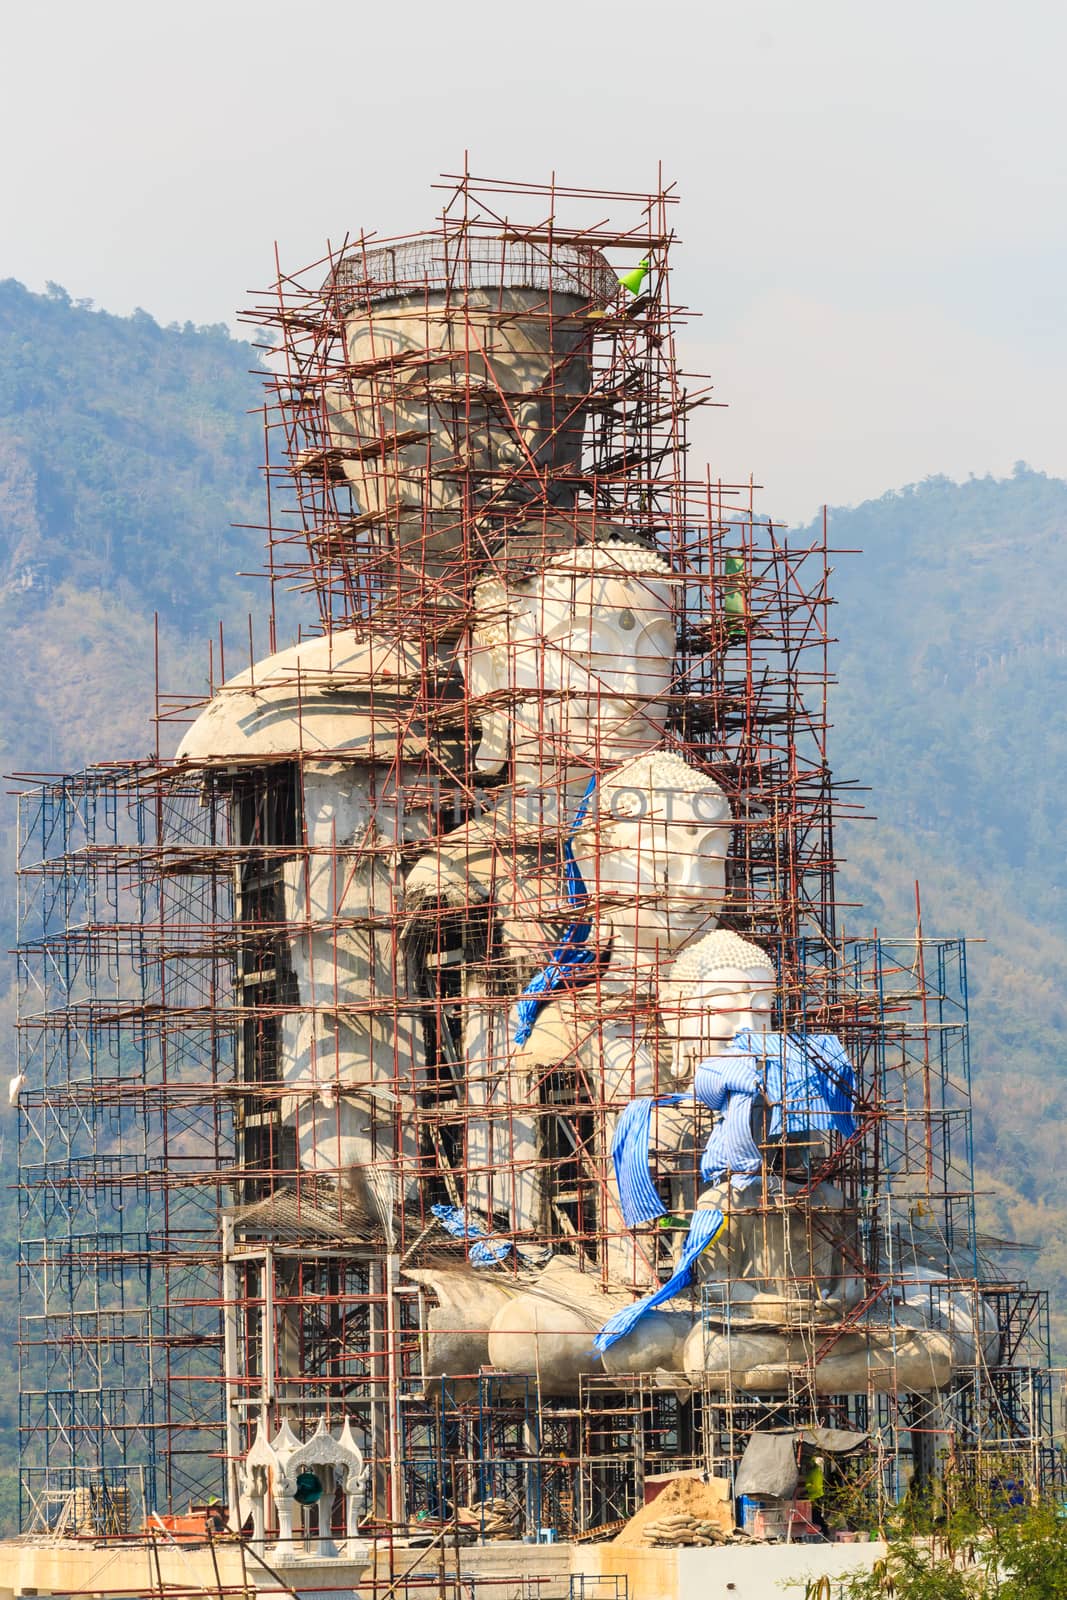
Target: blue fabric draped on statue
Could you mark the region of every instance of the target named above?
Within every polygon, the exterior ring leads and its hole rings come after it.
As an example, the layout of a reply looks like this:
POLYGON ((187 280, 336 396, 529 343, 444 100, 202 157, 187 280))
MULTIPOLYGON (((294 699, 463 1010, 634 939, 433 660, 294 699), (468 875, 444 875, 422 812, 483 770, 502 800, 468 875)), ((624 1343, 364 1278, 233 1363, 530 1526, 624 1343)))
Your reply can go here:
MULTIPOLYGON (((758 1175, 762 1156, 752 1130, 752 1109, 761 1092, 770 1109, 769 1136, 781 1135, 783 1102, 787 1133, 834 1128, 844 1139, 853 1135, 854 1072, 842 1045, 834 1035, 759 1035, 744 1029, 734 1036, 729 1054, 702 1061, 695 1072, 693 1095, 697 1102, 722 1115, 710 1135, 702 1157, 701 1174, 705 1181, 718 1182, 728 1173, 741 1178, 758 1175)), ((649 1156, 651 1117, 655 1105, 679 1105, 686 1096, 634 1099, 621 1112, 612 1142, 613 1163, 624 1220, 630 1228, 666 1214, 650 1175, 649 1156)))
POLYGON ((806 1034, 756 1034, 749 1030, 740 1030, 731 1043, 732 1050, 758 1055, 765 1061, 764 1093, 772 1111, 768 1132, 772 1137, 782 1134, 782 1109, 785 1105, 785 1133, 800 1133, 812 1130, 834 1130, 847 1139, 856 1131, 854 1117, 855 1073, 843 1046, 837 1036, 806 1034))
POLYGON ((762 1156, 752 1132, 752 1117, 754 1105, 761 1092, 761 1076, 756 1058, 749 1054, 732 1053, 725 1056, 706 1060, 697 1066, 694 1081, 694 1093, 698 1102, 723 1115, 710 1134, 701 1162, 701 1175, 705 1181, 718 1182, 727 1172, 743 1176, 757 1174, 761 1168, 762 1156))
POLYGON ((612 1142, 612 1158, 624 1221, 629 1228, 654 1220, 667 1212, 651 1179, 649 1160, 651 1119, 654 1106, 678 1105, 686 1096, 672 1095, 660 1099, 642 1098, 630 1101, 619 1116, 612 1142))
MULTIPOLYGON (((704 1181, 719 1182, 727 1175, 751 1184, 762 1167, 762 1156, 752 1132, 753 1106, 761 1095, 770 1106, 769 1136, 781 1135, 785 1105, 785 1132, 798 1133, 813 1129, 835 1129, 844 1139, 853 1135, 854 1072, 843 1046, 835 1036, 763 1034, 741 1029, 733 1038, 729 1054, 700 1062, 694 1077, 693 1100, 722 1115, 708 1139, 700 1166, 704 1181)), ((630 1228, 664 1215, 664 1208, 652 1181, 649 1160, 652 1107, 680 1103, 686 1096, 676 1095, 657 1100, 647 1098, 631 1101, 619 1117, 611 1149, 624 1219, 630 1228)), ((709 1209, 695 1212, 675 1275, 658 1290, 609 1319, 595 1340, 601 1352, 634 1327, 644 1315, 690 1285, 693 1262, 725 1226, 722 1213, 709 1209), (713 1230, 707 1218, 719 1218, 713 1230)))
MULTIPOLYGON (((738 1175, 759 1173, 762 1156, 750 1130, 753 1101, 760 1091, 760 1074, 752 1056, 732 1055, 701 1063, 695 1074, 693 1096, 697 1102, 725 1115, 713 1130, 702 1158, 701 1172, 705 1180, 716 1180, 728 1170, 738 1175)), ((642 1098, 630 1102, 619 1116, 612 1142, 612 1156, 623 1217, 629 1227, 652 1221, 666 1213, 650 1174, 650 1134, 653 1108, 681 1104, 688 1096, 674 1095, 656 1099, 642 1098)))
POLYGON ((474 1241, 468 1251, 468 1259, 473 1266, 483 1266, 496 1264, 506 1259, 513 1247, 511 1241, 490 1235, 478 1224, 467 1219, 465 1209, 437 1203, 431 1207, 431 1212, 452 1237, 474 1241))
MULTIPOLYGON (((598 952, 587 944, 592 927, 591 923, 575 921, 568 925, 548 964, 530 980, 516 1006, 517 1020, 514 1043, 521 1046, 530 1038, 538 1012, 557 988, 593 976, 592 972, 582 972, 597 962, 598 952)), ((585 905, 587 890, 573 854, 572 839, 585 817, 597 782, 595 774, 588 784, 563 847, 565 887, 569 906, 575 908, 585 905)))
POLYGON ((694 1213, 677 1268, 671 1278, 657 1290, 616 1313, 607 1321, 595 1337, 594 1347, 602 1353, 633 1329, 647 1313, 667 1302, 690 1285, 694 1263, 702 1252, 719 1236, 726 1224, 723 1213, 717 1209, 707 1208, 694 1213))

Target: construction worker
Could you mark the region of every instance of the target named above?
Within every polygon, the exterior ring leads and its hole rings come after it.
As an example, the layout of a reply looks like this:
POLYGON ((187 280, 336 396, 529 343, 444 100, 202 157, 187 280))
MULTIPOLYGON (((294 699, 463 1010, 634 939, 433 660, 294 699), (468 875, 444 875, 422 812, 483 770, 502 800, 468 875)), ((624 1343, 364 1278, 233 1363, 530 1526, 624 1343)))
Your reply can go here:
POLYGON ((207 1525, 210 1531, 214 1533, 220 1533, 225 1530, 227 1521, 225 1508, 217 1495, 209 1495, 205 1503, 205 1513, 207 1525))
POLYGON ((812 1455, 809 1460, 803 1478, 803 1498, 812 1504, 812 1520, 825 1535, 826 1525, 822 1507, 822 1502, 825 1490, 825 1483, 822 1456, 812 1455))

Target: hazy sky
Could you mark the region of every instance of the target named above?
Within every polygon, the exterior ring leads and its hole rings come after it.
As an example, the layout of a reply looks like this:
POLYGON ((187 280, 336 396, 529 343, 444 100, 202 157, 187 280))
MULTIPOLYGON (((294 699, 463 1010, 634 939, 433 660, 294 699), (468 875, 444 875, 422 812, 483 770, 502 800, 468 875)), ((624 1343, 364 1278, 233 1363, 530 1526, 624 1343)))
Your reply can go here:
POLYGON ((820 501, 853 502, 933 473, 1007 473, 1016 459, 1067 476, 1064 380, 1067 352, 1067 6, 1042 0, 897 0, 890 6, 863 0, 595 0, 464 0, 282 5, 273 0, 92 0, 31 5, 0 0, 0 273, 41 289, 48 278, 116 313, 142 306, 161 320, 227 321, 271 275, 275 239, 289 268, 320 257, 327 239, 364 228, 390 234, 424 226, 441 200, 429 188, 439 172, 459 170, 466 148, 474 173, 634 189, 654 186, 658 160, 680 185, 676 293, 703 313, 685 340, 686 364, 711 374, 722 402, 696 440, 718 474, 763 482, 765 505, 791 518, 808 517, 820 501))

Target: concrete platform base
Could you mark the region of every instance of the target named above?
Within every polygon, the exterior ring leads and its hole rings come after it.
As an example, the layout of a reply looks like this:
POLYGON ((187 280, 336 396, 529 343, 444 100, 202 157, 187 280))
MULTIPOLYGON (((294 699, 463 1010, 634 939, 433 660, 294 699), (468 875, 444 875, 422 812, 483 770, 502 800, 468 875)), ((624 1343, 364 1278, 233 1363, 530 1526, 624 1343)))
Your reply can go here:
POLYGON ((838 1576, 850 1570, 868 1569, 887 1552, 884 1544, 736 1545, 708 1548, 647 1549, 616 1545, 535 1545, 505 1541, 460 1548, 436 1549, 369 1547, 369 1559, 289 1562, 271 1575, 233 1541, 221 1541, 214 1547, 160 1543, 155 1549, 140 1541, 102 1543, 73 1539, 26 1538, 0 1542, 0 1600, 52 1596, 68 1600, 131 1600, 170 1594, 174 1600, 211 1600, 217 1596, 281 1595, 288 1600, 382 1600, 391 1593, 412 1600, 421 1594, 428 1600, 459 1594, 466 1600, 566 1600, 585 1591, 585 1600, 764 1600, 788 1580, 838 1576))

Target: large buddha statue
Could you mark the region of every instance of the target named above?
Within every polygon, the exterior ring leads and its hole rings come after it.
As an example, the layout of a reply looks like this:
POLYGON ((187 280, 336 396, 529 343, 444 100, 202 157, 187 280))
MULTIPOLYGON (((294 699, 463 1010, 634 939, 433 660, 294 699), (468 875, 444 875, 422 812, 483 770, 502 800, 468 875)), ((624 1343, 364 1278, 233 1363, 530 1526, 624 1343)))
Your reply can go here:
POLYGON ((829 1182, 814 1180, 811 1169, 828 1153, 826 1137, 835 1119, 840 1127, 850 1122, 852 1076, 842 1054, 828 1067, 824 1040, 794 1041, 770 1031, 778 984, 772 963, 760 948, 723 929, 683 951, 663 986, 663 1010, 677 1050, 693 1068, 693 1091, 697 1103, 711 1104, 722 1117, 708 1141, 701 1173, 712 1181, 698 1196, 697 1208, 722 1211, 726 1225, 698 1259, 694 1282, 715 1284, 723 1297, 723 1317, 778 1321, 830 1320, 843 1309, 841 1237, 844 1195, 829 1182), (839 1083, 829 1081, 835 1069, 842 1075, 839 1083))
MULTIPOLYGON (((594 1143, 598 1160, 607 1165, 617 1112, 637 1095, 655 1095, 673 1086, 671 1055, 664 1051, 655 1005, 657 975, 670 953, 703 929, 714 926, 723 901, 732 824, 729 803, 716 781, 672 753, 660 749, 627 762, 600 779, 586 816, 570 842, 583 891, 583 943, 567 948, 560 946, 511 1011, 513 1091, 530 1101, 539 1078, 554 1067, 589 1085, 600 1112, 594 1143), (595 983, 580 982, 592 973, 595 983)), ((602 1241, 602 1269, 615 1284, 648 1284, 655 1255, 625 1227, 611 1188, 601 1186, 596 1230, 602 1241)), ((545 1201, 534 1192, 535 1214, 544 1217, 545 1201)))
POLYGON ((481 741, 475 758, 478 772, 500 773, 509 757, 515 786, 558 792, 560 781, 574 776, 584 785, 590 773, 604 771, 658 744, 665 728, 675 648, 675 626, 670 571, 663 558, 643 544, 620 537, 580 545, 552 554, 537 571, 511 581, 489 577, 475 589, 476 622, 469 639, 464 671, 469 692, 480 709, 481 741))
POLYGON ((658 986, 659 1013, 671 1042, 673 1076, 680 1085, 691 1085, 700 1060, 725 1054, 739 1030, 761 1035, 771 1030, 778 988, 774 965, 763 950, 729 930, 718 930, 687 946, 664 971, 658 986))
MULTIPOLYGON (((853 1132, 853 1071, 836 1038, 823 1035, 787 1035, 769 1031, 777 984, 772 962, 757 946, 721 929, 685 949, 661 984, 661 1011, 678 1072, 692 1069, 692 1109, 716 1114, 701 1164, 702 1187, 672 1281, 611 1319, 597 1340, 606 1367, 622 1372, 660 1347, 668 1330, 663 1314, 683 1288, 701 1293, 701 1305, 674 1359, 692 1381, 768 1394, 811 1382, 818 1394, 832 1394, 903 1387, 923 1392, 940 1387, 991 1338, 979 1313, 954 1298, 940 1299, 925 1281, 872 1290, 859 1255, 856 1220, 839 1189, 820 1175, 833 1133, 846 1138, 853 1132), (654 1317, 642 1340, 637 1330, 654 1317)), ((643 1152, 616 1148, 616 1164, 629 1215, 652 1219, 663 1206, 651 1186, 641 1192, 643 1152)), ((648 1143, 654 1170, 657 1157, 654 1123, 648 1143)))
MULTIPOLYGON (((709 1112, 715 1119, 703 1151, 695 1209, 690 1195, 673 1193, 672 1204, 693 1214, 670 1281, 607 1327, 600 1341, 608 1365, 618 1368, 615 1337, 684 1289, 701 1293, 701 1307, 679 1360, 691 1374, 701 1370, 709 1325, 727 1340, 727 1355, 743 1366, 742 1348, 731 1343, 736 1330, 822 1325, 843 1316, 848 1298, 843 1261, 850 1226, 841 1192, 813 1172, 831 1129, 851 1131, 851 1071, 837 1043, 820 1037, 797 1041, 770 1031, 778 983, 772 962, 761 949, 727 930, 716 930, 684 949, 660 984, 661 1017, 671 1043, 675 1074, 693 1116, 706 1127, 709 1112)), ((650 1109, 635 1101, 620 1124, 615 1153, 616 1171, 628 1219, 636 1226, 654 1220, 665 1208, 649 1176, 669 1153, 650 1109)))
POLYGON ((440 739, 427 722, 427 708, 455 696, 459 687, 445 660, 439 663, 425 645, 344 629, 279 651, 224 683, 178 746, 177 761, 213 774, 230 798, 232 836, 242 852, 235 885, 238 927, 239 1073, 256 1115, 248 1118, 244 1162, 253 1173, 267 1159, 315 1175, 338 1194, 350 1223, 367 1236, 395 1236, 399 1207, 413 1195, 417 1169, 413 1115, 426 1059, 408 965, 390 934, 398 899, 397 862, 436 826, 423 774, 427 745, 444 768, 457 770, 462 755, 454 734, 440 739), (252 1140, 275 1107, 280 1111, 276 1149, 260 1149, 252 1140))
POLYGON ((408 878, 408 899, 466 906, 496 891, 506 915, 513 907, 508 946, 520 962, 525 948, 533 961, 541 948, 530 919, 551 921, 559 913, 560 873, 551 870, 544 882, 524 868, 541 864, 553 869, 593 776, 659 745, 666 725, 675 649, 675 626, 670 569, 660 555, 622 534, 576 545, 560 547, 549 539, 539 557, 534 543, 518 572, 505 560, 506 577, 489 577, 475 588, 474 624, 458 656, 479 736, 473 768, 484 777, 504 777, 505 785, 475 792, 472 819, 445 835, 433 852, 416 862, 408 878))
MULTIPOLYGON (((623 764, 598 782, 587 815, 573 835, 572 850, 583 891, 581 937, 573 929, 510 1012, 510 1092, 516 1104, 531 1106, 529 1213, 511 1212, 510 1225, 520 1237, 551 1229, 555 1172, 546 1158, 549 1126, 561 1115, 547 1103, 537 1107, 537 1087, 552 1069, 575 1084, 567 1100, 577 1101, 580 1082, 597 1110, 597 1127, 586 1145, 596 1174, 606 1174, 616 1115, 636 1095, 657 1095, 672 1066, 655 1020, 655 977, 667 954, 714 922, 722 904, 732 823, 729 803, 716 781, 668 751, 655 751, 623 764), (596 981, 585 987, 579 980, 593 972, 596 981), (591 949, 591 963, 576 959, 591 949)), ((535 1370, 562 1393, 584 1372, 602 1369, 592 1344, 600 1319, 626 1306, 611 1295, 650 1283, 656 1267, 656 1248, 634 1238, 611 1186, 596 1178, 597 1210, 589 1232, 600 1241, 600 1258, 583 1264, 600 1269, 592 1278, 557 1265, 495 1312, 487 1344, 492 1363, 517 1374, 535 1370), (607 1296, 597 1290, 597 1279, 609 1287, 607 1296)), ((660 1317, 640 1332, 638 1363, 663 1364, 692 1318, 660 1317)), ((571 1259, 583 1260, 577 1245, 571 1259)))
POLYGON ((426 593, 436 587, 446 594, 462 587, 470 560, 479 556, 492 519, 521 505, 569 510, 577 498, 590 384, 589 314, 602 308, 617 292, 615 275, 598 251, 557 244, 546 254, 517 239, 483 240, 465 229, 375 248, 360 245, 346 252, 325 287, 336 313, 343 319, 345 364, 325 390, 330 439, 349 483, 358 515, 375 520, 375 540, 402 587, 426 593))
POLYGON ((594 803, 572 839, 574 857, 587 889, 597 944, 609 954, 604 980, 611 994, 654 992, 663 962, 675 951, 716 924, 724 900, 732 822, 730 804, 716 780, 672 752, 659 750, 631 760, 600 779, 594 803))
POLYGON ((664 560, 644 544, 602 528, 596 541, 562 548, 550 542, 540 566, 533 546, 516 571, 514 556, 504 563, 507 578, 486 579, 476 590, 475 623, 461 659, 481 730, 475 765, 486 776, 501 773, 512 781, 488 792, 490 803, 467 824, 450 832, 415 863, 406 881, 405 902, 416 915, 426 907, 462 909, 468 926, 480 928, 480 950, 465 949, 461 981, 465 1201, 473 1213, 536 1232, 538 1209, 536 1119, 509 1072, 515 1042, 508 1028, 508 994, 516 996, 550 956, 555 940, 575 914, 568 892, 567 839, 598 771, 658 744, 665 726, 675 646, 671 576, 664 560))

